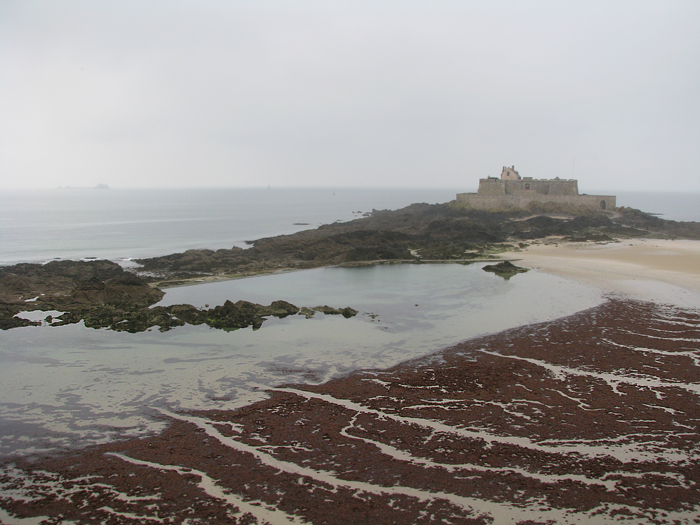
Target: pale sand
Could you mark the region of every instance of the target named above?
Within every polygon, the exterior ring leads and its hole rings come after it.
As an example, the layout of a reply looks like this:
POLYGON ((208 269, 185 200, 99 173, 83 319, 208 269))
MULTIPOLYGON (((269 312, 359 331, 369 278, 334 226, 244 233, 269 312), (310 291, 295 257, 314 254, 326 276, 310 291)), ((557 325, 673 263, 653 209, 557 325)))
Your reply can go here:
POLYGON ((673 304, 681 306, 700 308, 700 241, 634 239, 615 243, 600 244, 592 243, 537 243, 527 247, 519 257, 519 264, 526 267, 535 268, 597 286, 606 293, 617 294, 633 298, 673 304))

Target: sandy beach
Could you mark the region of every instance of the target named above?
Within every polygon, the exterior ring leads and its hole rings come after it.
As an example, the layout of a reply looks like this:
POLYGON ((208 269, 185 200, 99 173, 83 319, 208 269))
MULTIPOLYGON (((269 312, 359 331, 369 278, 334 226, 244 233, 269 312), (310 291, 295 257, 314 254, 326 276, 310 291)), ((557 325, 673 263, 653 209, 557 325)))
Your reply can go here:
POLYGON ((674 304, 691 307, 700 307, 700 241, 637 239, 606 243, 561 243, 551 239, 528 246, 519 257, 518 265, 535 268, 596 286, 609 294, 622 294, 636 299, 674 304))
POLYGON ((157 436, 121 441, 64 454, 15 463, 0 474, 0 481, 12 497, 0 499, 3 507, 26 522, 4 516, 8 523, 39 523, 32 516, 49 516, 79 523, 259 523, 395 524, 436 523, 697 523, 700 519, 700 453, 700 256, 700 242, 635 240, 604 244, 535 244, 524 250, 518 264, 595 285, 610 295, 602 305, 554 321, 525 326, 470 340, 386 370, 359 371, 320 385, 286 385, 269 390, 269 399, 239 409, 160 413, 168 428, 157 436))

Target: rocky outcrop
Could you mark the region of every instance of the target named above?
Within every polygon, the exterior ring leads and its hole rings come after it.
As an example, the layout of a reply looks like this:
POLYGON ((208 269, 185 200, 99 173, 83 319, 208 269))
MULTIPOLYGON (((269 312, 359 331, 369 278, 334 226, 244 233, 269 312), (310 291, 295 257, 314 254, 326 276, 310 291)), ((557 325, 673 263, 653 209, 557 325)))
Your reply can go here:
POLYGON ((143 279, 133 274, 126 272, 117 264, 109 261, 99 260, 90 262, 80 261, 53 261, 43 265, 26 263, 0 268, 0 329, 40 324, 15 317, 19 312, 38 310, 47 311, 58 310, 74 317, 93 310, 102 316, 111 311, 133 311, 150 306, 160 300, 165 293, 160 290, 152 287, 143 279))
POLYGON ((507 280, 508 280, 515 275, 529 271, 527 268, 519 267, 513 264, 509 261, 504 261, 497 264, 485 266, 481 269, 487 272, 491 272, 507 280))
POLYGON ((239 301, 235 303, 227 300, 224 304, 203 312, 201 316, 191 320, 190 324, 199 324, 202 322, 215 328, 230 329, 241 328, 251 326, 255 329, 259 329, 264 321, 266 316, 274 316, 282 318, 299 312, 299 308, 291 304, 284 301, 276 301, 267 307, 257 304, 244 301, 239 301))
MULTIPOLYGON (((48 311, 57 310, 62 312, 48 320, 53 327, 82 322, 89 328, 108 328, 116 331, 139 332, 155 327, 163 331, 187 324, 196 325, 205 324, 214 328, 232 330, 251 326, 257 330, 269 316, 281 318, 299 313, 300 308, 281 299, 267 306, 244 301, 230 302, 208 309, 198 309, 191 305, 151 306, 163 298, 164 292, 151 286, 142 278, 123 270, 118 264, 107 261, 55 261, 45 265, 23 264, 0 268, 0 329, 5 329, 42 324, 15 316, 22 311, 48 311)), ((337 309, 326 306, 310 309, 329 315, 340 314, 347 318, 356 315, 357 311, 350 308, 337 309)))
POLYGON ((314 316, 317 312, 323 313, 325 315, 341 315, 346 318, 350 318, 357 315, 358 311, 349 307, 344 308, 340 309, 334 308, 327 305, 317 306, 312 308, 304 307, 300 310, 300 314, 305 316, 306 318, 310 318, 314 316))
POLYGON ((161 299, 165 293, 160 290, 152 287, 142 278, 123 270, 118 264, 106 260, 86 261, 53 261, 43 265, 25 263, 0 268, 0 302, 6 305, 21 306, 23 310, 65 310, 89 304, 144 306, 153 304, 161 299))
MULTIPOLYGON (((275 301, 268 306, 244 301, 233 302, 228 299, 224 304, 208 309, 200 309, 188 304, 139 308, 135 307, 106 305, 102 304, 72 309, 50 319, 51 326, 60 326, 77 323, 83 321, 87 328, 102 328, 133 333, 140 332, 156 327, 161 331, 166 331, 179 326, 205 324, 216 329, 233 330, 250 327, 254 330, 259 329, 267 318, 272 317, 283 318, 301 312, 303 316, 308 308, 299 308, 285 301, 275 301)), ((320 311, 328 315, 341 314, 347 318, 355 316, 358 312, 350 308, 337 309, 329 307, 317 308, 310 311, 320 311)), ((40 324, 30 322, 19 324, 22 320, 17 318, 17 326, 25 326, 31 324, 40 324)))
POLYGON ((248 249, 192 250, 167 256, 138 260, 143 265, 139 275, 152 282, 215 275, 236 276, 280 270, 306 268, 371 261, 416 261, 431 259, 458 260, 481 258, 490 253, 494 244, 526 241, 553 236, 572 241, 608 241, 620 237, 679 237, 700 239, 700 224, 666 221, 636 210, 622 209, 618 213, 569 210, 570 214, 553 216, 524 210, 492 212, 464 208, 452 203, 434 205, 415 204, 397 211, 373 211, 371 215, 345 223, 336 223, 289 235, 259 239, 248 249))

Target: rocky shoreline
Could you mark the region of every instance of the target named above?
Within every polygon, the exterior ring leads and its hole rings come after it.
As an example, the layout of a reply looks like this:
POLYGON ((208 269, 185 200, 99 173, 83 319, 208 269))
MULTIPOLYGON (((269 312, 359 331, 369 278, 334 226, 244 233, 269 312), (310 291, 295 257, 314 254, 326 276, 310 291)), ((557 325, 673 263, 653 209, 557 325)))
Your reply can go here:
POLYGON ((52 326, 60 326, 82 322, 89 328, 108 328, 115 331, 140 332, 156 327, 163 332, 178 326, 206 324, 210 327, 229 330, 250 327, 258 330, 266 318, 272 316, 280 318, 298 314, 311 318, 317 311, 327 315, 341 315, 346 318, 354 317, 358 312, 348 306, 340 309, 326 305, 301 308, 282 300, 274 301, 267 306, 240 300, 236 302, 228 301, 212 308, 196 308, 191 305, 152 306, 165 295, 160 289, 151 286, 142 278, 125 271, 116 262, 101 261, 54 261, 45 265, 22 264, 0 269, 0 328, 5 329, 27 326, 36 326, 46 323, 52 326), (36 311, 52 312, 42 321, 33 321, 16 315, 23 311, 36 311))
MULTIPOLYGON (((156 327, 165 331, 184 324, 207 324, 212 327, 230 329, 260 326, 266 316, 283 316, 325 310, 330 314, 353 315, 351 307, 297 307, 280 300, 278 305, 260 305, 231 299, 230 304, 204 310, 185 305, 154 307, 164 294, 161 287, 334 265, 352 266, 372 264, 446 262, 467 263, 502 258, 504 254, 515 255, 531 243, 548 239, 552 242, 613 242, 617 238, 639 237, 700 239, 700 224, 666 221, 633 209, 620 208, 613 212, 596 212, 558 206, 528 210, 486 212, 460 207, 455 202, 439 205, 417 204, 395 211, 375 211, 367 217, 344 223, 337 223, 294 234, 256 240, 249 249, 191 250, 166 256, 138 260, 139 267, 126 271, 111 261, 53 261, 43 265, 25 263, 0 268, 0 329, 42 324, 16 316, 25 311, 55 312, 44 321, 56 325, 85 322, 86 326, 134 332, 156 327)), ((523 270, 502 263, 485 269, 507 278, 523 270)))

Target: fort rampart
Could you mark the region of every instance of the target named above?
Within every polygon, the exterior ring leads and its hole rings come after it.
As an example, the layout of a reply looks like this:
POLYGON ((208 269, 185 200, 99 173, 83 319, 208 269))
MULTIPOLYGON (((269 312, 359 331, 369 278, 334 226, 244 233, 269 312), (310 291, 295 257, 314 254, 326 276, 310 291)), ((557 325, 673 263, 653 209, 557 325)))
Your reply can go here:
POLYGON ((456 201, 476 209, 500 209, 519 208, 526 209, 530 203, 556 203, 577 206, 582 206, 593 209, 613 209, 616 205, 616 196, 590 195, 555 195, 533 194, 509 195, 504 194, 500 195, 486 195, 475 193, 463 193, 456 196, 456 201))
POLYGON ((503 166, 503 171, 500 178, 494 177, 480 179, 478 192, 457 194, 456 198, 458 202, 473 208, 488 209, 527 208, 530 203, 554 203, 585 207, 593 209, 613 209, 616 205, 616 197, 608 195, 580 195, 578 189, 578 181, 574 179, 534 179, 530 177, 521 177, 514 167, 503 166))

